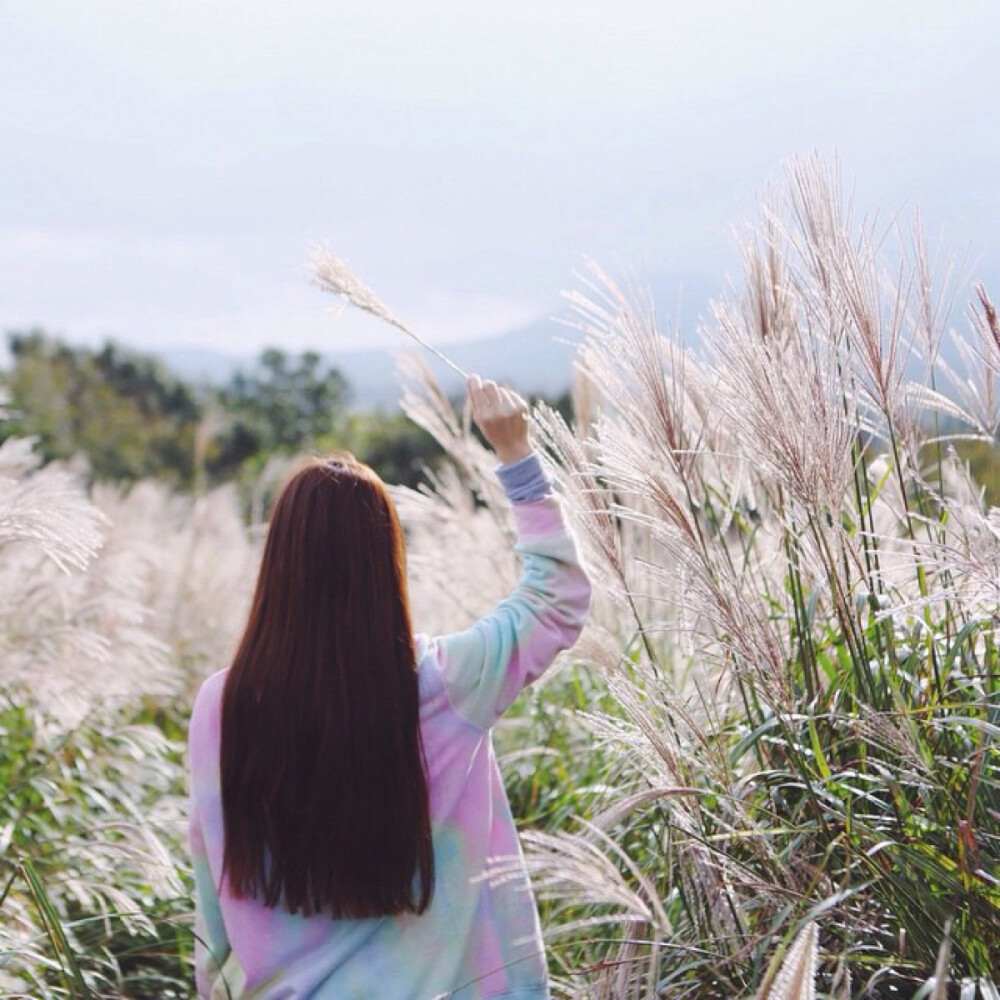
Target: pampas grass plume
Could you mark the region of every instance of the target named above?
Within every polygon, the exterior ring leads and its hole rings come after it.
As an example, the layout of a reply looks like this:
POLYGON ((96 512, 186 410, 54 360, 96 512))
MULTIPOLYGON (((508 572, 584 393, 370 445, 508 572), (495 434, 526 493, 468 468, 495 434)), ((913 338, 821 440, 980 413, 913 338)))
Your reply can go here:
POLYGON ((810 922, 799 932, 791 946, 779 970, 772 986, 764 990, 760 995, 760 1000, 815 1000, 815 980, 817 957, 818 928, 815 922, 810 922))
POLYGON ((425 341, 406 326, 377 297, 371 289, 357 278, 344 260, 325 247, 320 247, 312 254, 311 263, 317 284, 324 290, 341 298, 348 303, 372 315, 397 328, 439 359, 464 378, 469 376, 465 371, 442 352, 425 341))

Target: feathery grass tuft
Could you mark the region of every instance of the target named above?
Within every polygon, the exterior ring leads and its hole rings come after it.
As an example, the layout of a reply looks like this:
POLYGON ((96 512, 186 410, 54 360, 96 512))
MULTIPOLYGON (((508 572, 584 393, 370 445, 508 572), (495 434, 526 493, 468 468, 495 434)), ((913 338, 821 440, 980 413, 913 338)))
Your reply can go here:
POLYGON ((410 337, 423 348, 431 353, 464 378, 469 377, 467 373, 441 351, 424 340, 405 325, 377 298, 373 291, 355 276, 346 262, 326 248, 321 247, 314 252, 311 263, 317 285, 324 290, 343 299, 348 303, 393 326, 410 337))

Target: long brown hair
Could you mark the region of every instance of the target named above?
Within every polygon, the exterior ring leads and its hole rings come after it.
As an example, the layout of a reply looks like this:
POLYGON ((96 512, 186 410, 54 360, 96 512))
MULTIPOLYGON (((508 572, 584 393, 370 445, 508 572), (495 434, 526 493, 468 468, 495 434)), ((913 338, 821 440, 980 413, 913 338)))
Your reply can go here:
POLYGON ((434 878, 427 784, 419 728, 418 678, 405 581, 403 534, 393 505, 378 475, 349 455, 311 463, 288 482, 275 503, 248 622, 227 678, 222 702, 221 785, 225 832, 225 866, 232 894, 308 915, 359 918, 424 911, 429 904, 434 878))

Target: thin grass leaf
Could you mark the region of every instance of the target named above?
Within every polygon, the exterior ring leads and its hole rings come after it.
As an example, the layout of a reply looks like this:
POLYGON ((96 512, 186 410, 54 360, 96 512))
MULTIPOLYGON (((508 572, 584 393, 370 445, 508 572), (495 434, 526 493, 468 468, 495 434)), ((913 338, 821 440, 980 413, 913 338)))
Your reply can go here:
POLYGON ((62 927, 62 922, 30 860, 24 858, 19 864, 19 869, 27 885, 30 894, 41 915, 45 929, 62 968, 67 987, 75 1000, 86 1000, 91 996, 75 954, 62 927))

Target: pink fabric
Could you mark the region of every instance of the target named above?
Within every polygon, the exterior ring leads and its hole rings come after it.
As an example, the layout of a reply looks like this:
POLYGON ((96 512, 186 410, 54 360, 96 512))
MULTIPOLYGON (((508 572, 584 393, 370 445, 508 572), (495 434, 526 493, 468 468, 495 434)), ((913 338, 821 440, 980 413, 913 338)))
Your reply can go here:
POLYGON ((420 1000, 548 997, 546 967, 537 914, 510 809, 493 750, 490 728, 521 690, 577 639, 589 607, 590 587, 556 500, 546 498, 513 505, 524 571, 514 592, 466 631, 436 638, 417 636, 422 732, 426 758, 436 869, 433 903, 424 914, 361 920, 334 920, 320 916, 307 918, 232 897, 222 879, 223 831, 219 779, 220 705, 226 671, 206 680, 196 699, 189 734, 192 803, 190 836, 197 888, 197 975, 199 997, 251 997, 269 1000, 420 1000), (492 860, 515 858, 514 875, 492 881, 484 876, 492 860))

